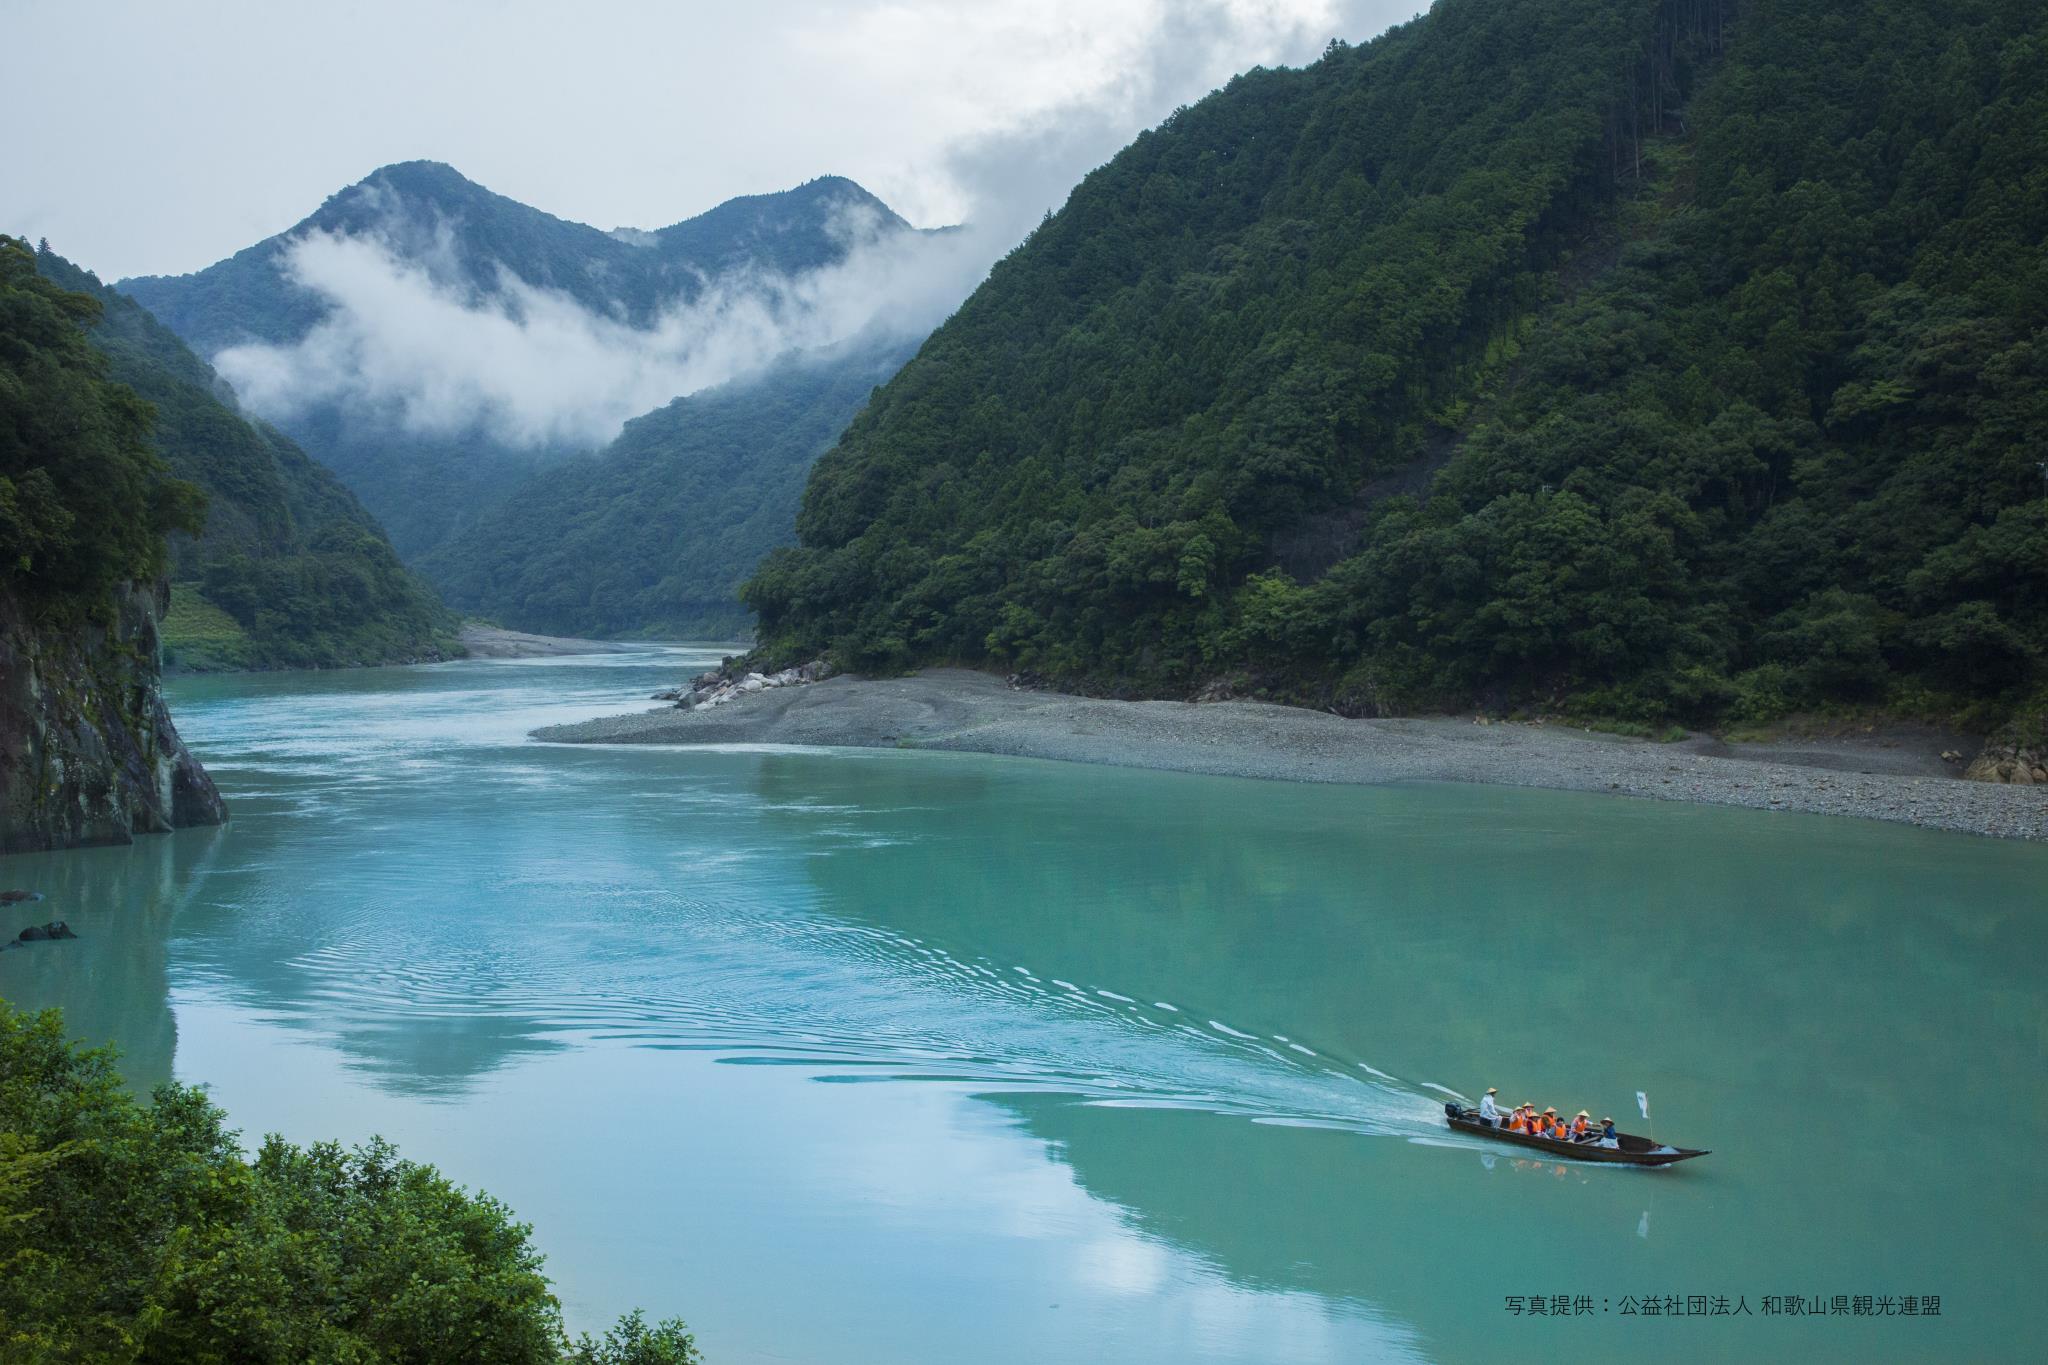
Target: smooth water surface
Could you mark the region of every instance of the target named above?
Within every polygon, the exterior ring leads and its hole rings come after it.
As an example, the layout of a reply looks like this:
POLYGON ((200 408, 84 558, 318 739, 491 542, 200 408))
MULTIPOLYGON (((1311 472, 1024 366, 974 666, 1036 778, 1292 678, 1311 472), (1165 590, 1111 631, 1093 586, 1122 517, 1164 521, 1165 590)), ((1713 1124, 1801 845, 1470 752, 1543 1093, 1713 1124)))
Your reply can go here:
POLYGON ((536 745, 532 727, 623 709, 702 664, 702 653, 661 653, 177 681, 173 711, 231 802, 232 824, 111 849, 0 860, 0 883, 41 888, 84 937, 0 956, 0 991, 21 1005, 61 1004, 78 1035, 119 1041, 133 1082, 204 1081, 247 1134, 390 1139, 530 1219, 576 1328, 636 1306, 689 1318, 715 1363, 1470 1360, 1501 1346, 1589 1358, 2029 1359, 2048 1201, 2038 1145, 2048 1044, 2048 849, 1867 823, 1562 794, 1453 787, 1317 787, 915 752, 697 751, 536 745), (1643 1128, 1634 1095, 1649 1095, 1653 1133, 1715 1154, 1663 1173, 1537 1163, 1445 1131, 1441 1098, 1486 1087, 1643 1128), (1765 1297, 1940 1297, 1940 1316, 1762 1317, 1765 1297), (1623 1298, 1742 1300, 1750 1316, 1625 1316, 1623 1298), (1506 1296, 1586 1296, 1590 1317, 1514 1317, 1506 1296))

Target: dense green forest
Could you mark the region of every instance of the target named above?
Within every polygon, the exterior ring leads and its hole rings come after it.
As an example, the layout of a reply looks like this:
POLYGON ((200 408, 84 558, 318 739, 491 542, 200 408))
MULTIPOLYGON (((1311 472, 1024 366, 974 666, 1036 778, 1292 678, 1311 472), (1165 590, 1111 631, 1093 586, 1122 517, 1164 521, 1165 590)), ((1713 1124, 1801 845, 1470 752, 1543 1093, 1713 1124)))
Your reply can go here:
POLYGON ((165 624, 167 663, 192 668, 328 667, 436 657, 455 649, 455 620, 421 581, 402 566, 378 526, 339 482, 279 432, 236 414, 229 394, 210 368, 143 308, 43 246, 32 264, 59 287, 96 300, 87 321, 91 344, 104 358, 104 374, 143 399, 152 415, 149 438, 168 471, 205 493, 204 531, 181 523, 171 543, 172 611, 165 624))
POLYGON ((634 635, 735 639, 750 635, 754 622, 737 595, 741 582, 770 549, 793 541, 795 514, 809 468, 879 384, 895 374, 917 343, 896 338, 858 339, 824 353, 792 356, 763 374, 682 399, 629 423, 616 441, 595 456, 539 471, 459 537, 423 558, 421 566, 455 607, 519 629, 575 635, 634 635))
POLYGON ((1988 722, 2041 680, 2048 638, 2048 333, 2048 8, 1983 0, 1441 0, 1426 16, 1299 71, 1253 71, 1144 136, 1088 179, 931 340, 815 467, 798 522, 801 548, 772 555, 746 589, 772 656, 830 647, 844 665, 883 670, 948 659, 1024 668, 1100 689, 1184 695, 1209 680, 1360 714, 1480 704, 1716 724, 1841 705, 1885 705, 1988 722))
POLYGON ((680 1321, 650 1326, 634 1312, 600 1338, 568 1339, 528 1228, 488 1195, 469 1193, 378 1140, 349 1151, 329 1142, 301 1148, 272 1135, 250 1160, 201 1089, 172 1083, 143 1103, 127 1093, 110 1052, 67 1044, 57 1011, 25 1015, 0 1001, 0 1268, 0 1360, 43 1362, 247 1362, 251 1365, 439 1364, 459 1360, 506 1365, 688 1365, 702 1359, 680 1321))
MULTIPOLYGON (((243 343, 295 344, 330 314, 330 300, 298 283, 285 267, 291 246, 313 232, 380 241, 409 268, 477 304, 506 298, 508 277, 567 296, 595 316, 649 328, 667 310, 700 297, 711 281, 735 271, 793 277, 846 259, 856 221, 883 235, 915 232, 885 204, 849 179, 824 176, 787 191, 732 199, 696 217, 651 232, 608 231, 558 218, 480 186, 445 164, 417 160, 384 167, 339 192, 294 227, 188 276, 133 277, 118 284, 204 356, 243 343)), ((430 431, 411 429, 373 395, 346 394, 307 404, 281 421, 289 434, 363 500, 406 562, 420 564, 434 549, 467 532, 539 471, 590 453, 562 440, 517 444, 480 427, 430 431)))
POLYGON ((151 443, 151 410, 133 391, 107 378, 108 361, 90 342, 87 331, 100 317, 100 304, 92 297, 62 289, 39 274, 35 254, 21 240, 0 236, 0 582, 42 611, 87 616, 107 611, 119 583, 160 576, 168 566, 166 539, 171 532, 196 532, 203 523, 205 496, 196 485, 173 477, 151 443))

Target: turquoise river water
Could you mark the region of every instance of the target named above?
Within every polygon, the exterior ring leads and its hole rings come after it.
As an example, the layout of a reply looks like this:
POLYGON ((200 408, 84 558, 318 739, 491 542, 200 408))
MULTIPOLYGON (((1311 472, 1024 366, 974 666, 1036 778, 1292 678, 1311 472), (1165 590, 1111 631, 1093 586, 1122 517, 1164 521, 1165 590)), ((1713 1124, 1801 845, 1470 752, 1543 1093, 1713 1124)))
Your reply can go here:
POLYGON ((40 888, 83 938, 0 955, 0 992, 20 1005, 62 1005, 77 1035, 118 1041, 132 1082, 202 1081, 249 1136, 389 1138, 531 1220, 573 1327, 596 1327, 631 1306, 688 1317, 714 1363, 1474 1361, 1501 1348, 1586 1359, 2038 1359, 2037 1288, 2048 1275, 2048 1188, 2038 1134, 2048 1117, 2048 849, 1886 825, 1566 794, 1443 786, 1319 787, 917 752, 702 751, 537 745, 532 727, 631 708, 708 657, 670 650, 586 658, 176 681, 172 708, 231 803, 232 824, 106 849, 0 860, 0 884, 40 888), (1714 1155, 1662 1173, 1554 1165, 1447 1133, 1441 1099, 1488 1086, 1572 1111, 1582 1107, 1714 1155))

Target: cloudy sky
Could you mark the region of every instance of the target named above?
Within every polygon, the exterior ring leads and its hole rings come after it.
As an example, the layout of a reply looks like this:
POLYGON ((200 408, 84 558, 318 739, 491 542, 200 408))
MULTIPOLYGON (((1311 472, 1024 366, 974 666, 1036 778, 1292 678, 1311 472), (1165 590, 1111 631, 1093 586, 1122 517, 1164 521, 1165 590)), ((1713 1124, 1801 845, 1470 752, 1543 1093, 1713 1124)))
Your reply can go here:
POLYGON ((764 4, 357 0, 303 6, 267 0, 1 0, 0 117, 13 132, 0 182, 0 231, 40 238, 105 277, 192 271, 296 222, 330 194, 385 163, 422 157, 447 162, 488 187, 561 216, 602 226, 662 227, 738 194, 777 190, 827 172, 854 177, 921 226, 968 220, 1019 231, 1137 131, 1249 66, 1310 61, 1333 35, 1358 42, 1424 7, 1418 0, 785 0, 764 4))

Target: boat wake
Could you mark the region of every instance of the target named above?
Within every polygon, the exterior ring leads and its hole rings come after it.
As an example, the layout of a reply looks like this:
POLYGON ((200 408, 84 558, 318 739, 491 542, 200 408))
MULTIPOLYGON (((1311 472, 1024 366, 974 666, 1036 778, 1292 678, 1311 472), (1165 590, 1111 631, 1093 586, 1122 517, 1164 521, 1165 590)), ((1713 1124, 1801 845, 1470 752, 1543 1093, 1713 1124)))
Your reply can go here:
POLYGON ((540 1044, 609 1044, 709 1052, 731 1064, 798 1066, 833 1084, 897 1079, 946 1082, 984 1093, 1060 1093, 1093 1105, 1200 1110, 1270 1124, 1331 1128, 1371 1135, 1442 1139, 1440 1085, 1408 1082, 1308 1038, 1254 1028, 1190 1002, 1151 999, 1128 983, 1073 981, 1021 964, 962 959, 918 938, 870 924, 678 898, 649 906, 644 888, 622 888, 617 933, 586 937, 571 950, 535 955, 519 935, 472 934, 393 961, 384 926, 373 919, 295 957, 292 968, 321 979, 293 993, 330 1028, 359 1047, 432 1018, 509 1026, 540 1044))

